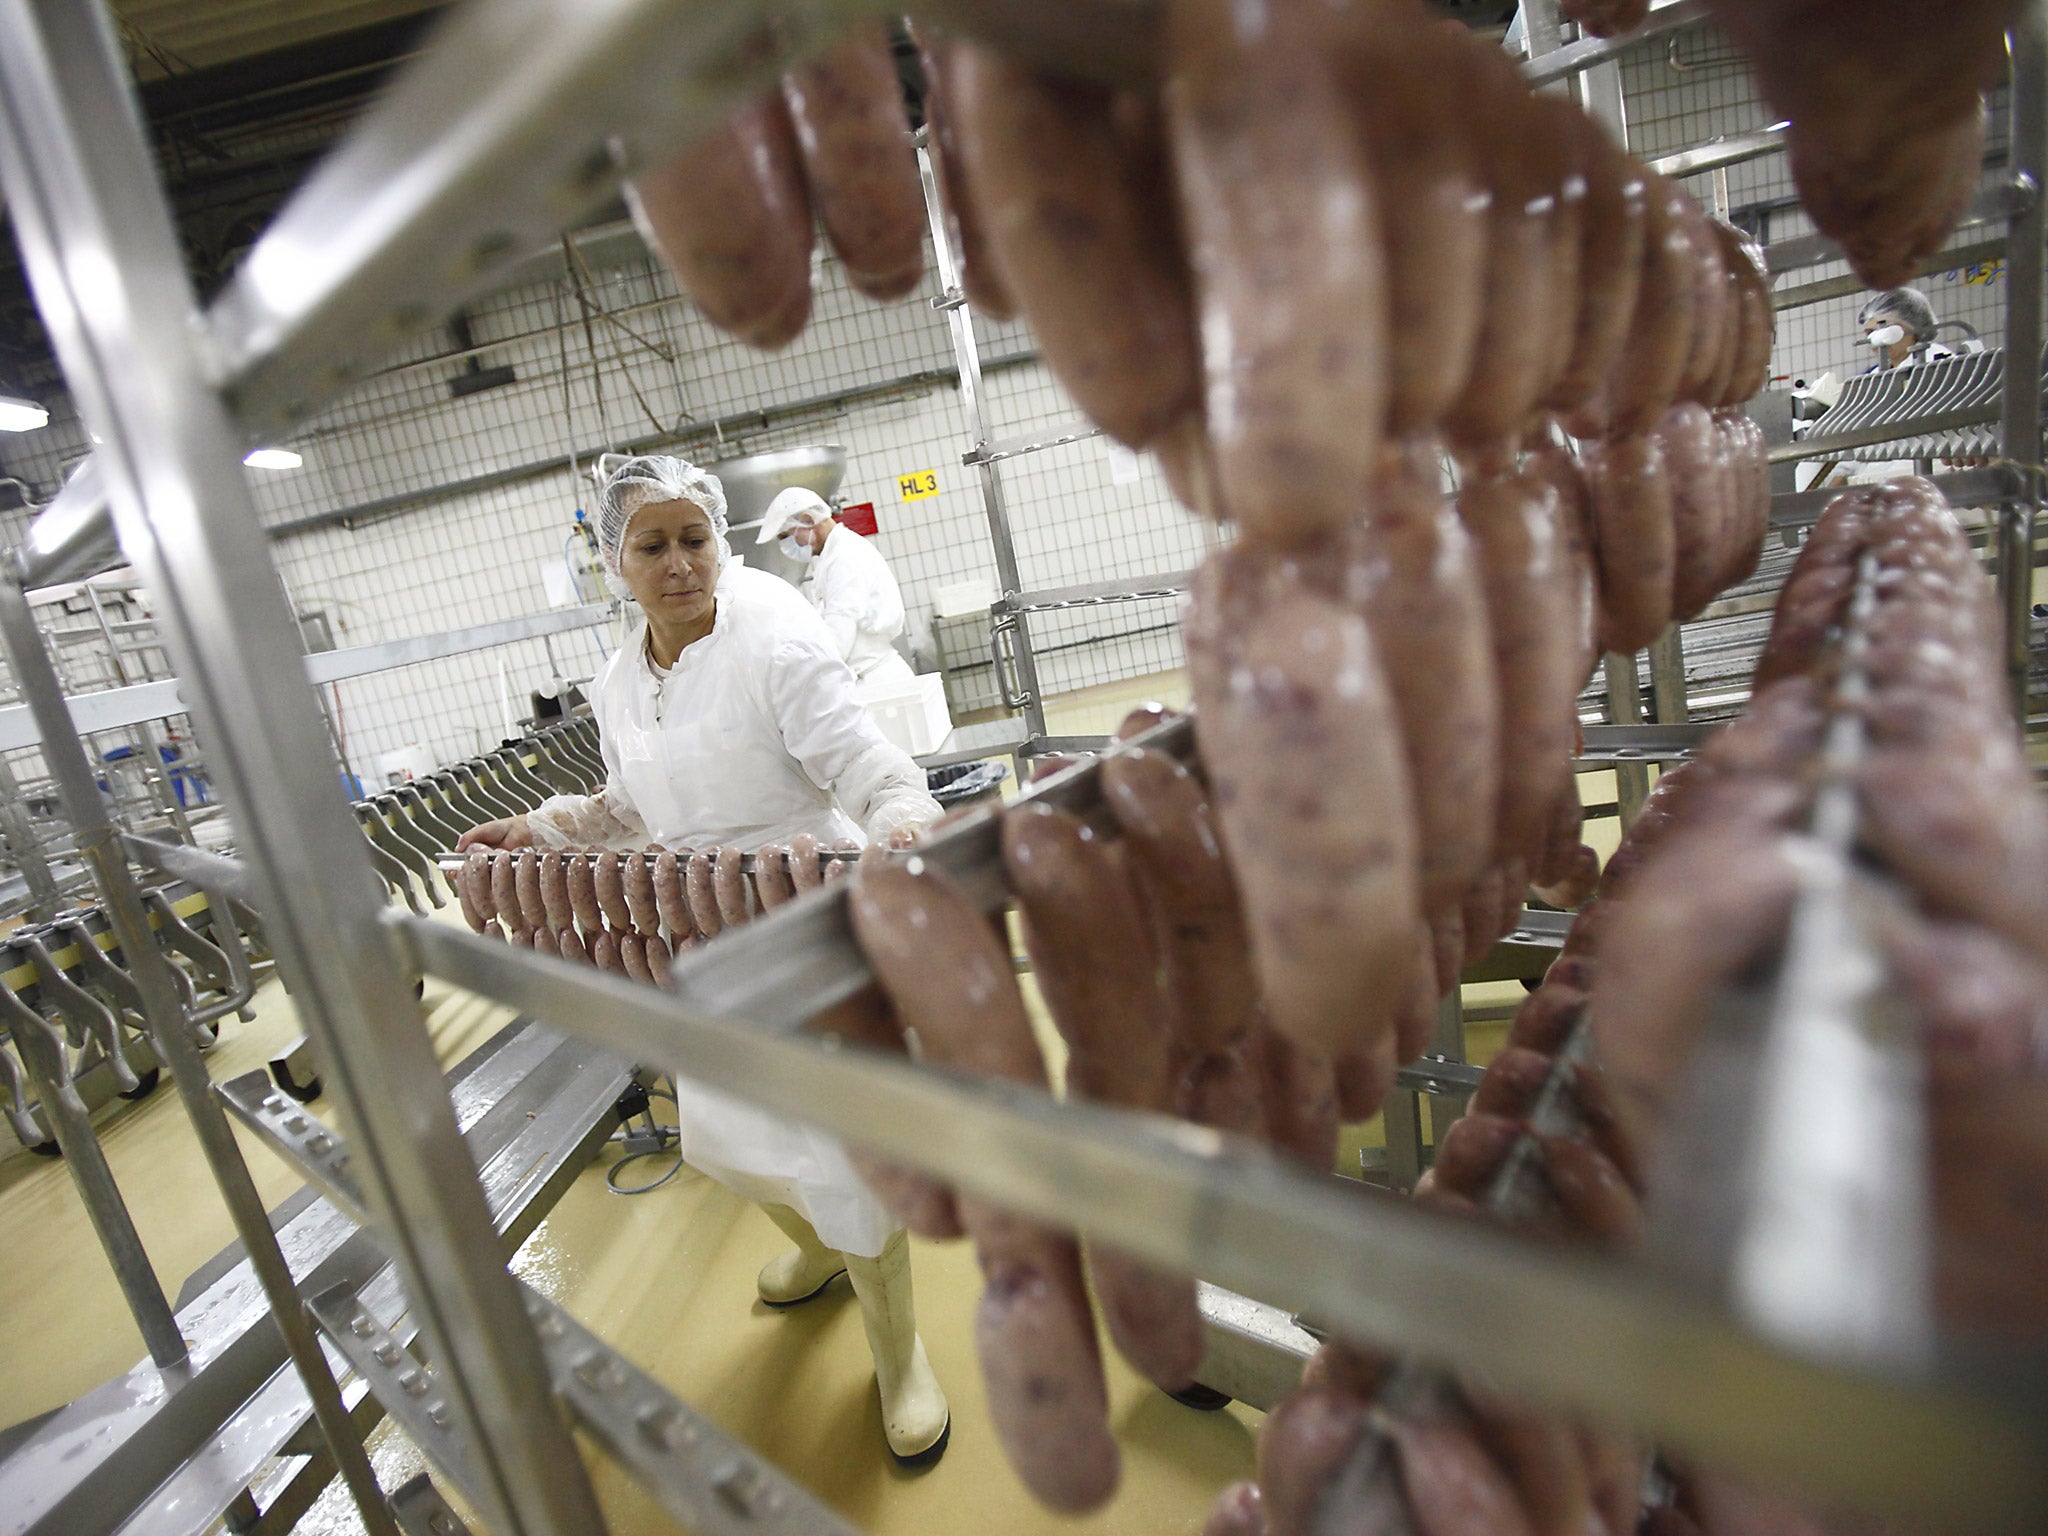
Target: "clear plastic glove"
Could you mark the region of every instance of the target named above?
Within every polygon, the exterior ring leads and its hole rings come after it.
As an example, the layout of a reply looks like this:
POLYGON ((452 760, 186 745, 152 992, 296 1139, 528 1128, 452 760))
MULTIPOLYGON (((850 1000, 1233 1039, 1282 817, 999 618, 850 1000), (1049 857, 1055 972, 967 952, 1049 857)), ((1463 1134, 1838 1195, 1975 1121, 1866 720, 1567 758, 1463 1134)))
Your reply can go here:
POLYGON ((534 847, 534 839, 530 830, 527 816, 523 814, 512 818, 503 818, 478 825, 463 833, 457 841, 456 852, 464 852, 474 847, 515 850, 534 847))

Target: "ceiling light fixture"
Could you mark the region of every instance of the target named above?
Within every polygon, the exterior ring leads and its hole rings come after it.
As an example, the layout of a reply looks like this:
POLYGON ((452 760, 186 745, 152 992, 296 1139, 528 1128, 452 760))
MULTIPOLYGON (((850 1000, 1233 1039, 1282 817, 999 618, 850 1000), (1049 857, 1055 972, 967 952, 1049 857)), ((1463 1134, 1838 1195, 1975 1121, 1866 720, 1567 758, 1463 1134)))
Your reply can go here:
POLYGON ((290 470, 302 467, 303 459, 299 453, 288 449, 272 447, 260 447, 249 452, 243 460, 245 465, 254 468, 272 470, 290 470))
POLYGON ((47 426, 49 414, 45 408, 27 399, 10 395, 0 395, 0 432, 27 432, 47 426))

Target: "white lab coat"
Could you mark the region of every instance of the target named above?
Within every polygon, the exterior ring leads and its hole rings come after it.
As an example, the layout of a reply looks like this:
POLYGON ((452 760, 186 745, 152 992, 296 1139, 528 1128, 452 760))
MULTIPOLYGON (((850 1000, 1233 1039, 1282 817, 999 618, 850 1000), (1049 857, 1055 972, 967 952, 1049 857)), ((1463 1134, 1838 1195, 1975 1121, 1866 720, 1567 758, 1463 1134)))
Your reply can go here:
POLYGON ((911 684, 915 676, 891 643, 905 631, 906 617, 900 589, 886 562, 869 539, 835 522, 805 578, 804 591, 820 615, 840 655, 870 693, 879 684, 911 684))
MULTIPOLYGON (((642 643, 620 649, 600 672, 591 689, 608 781, 598 796, 554 796, 528 817, 536 845, 543 847, 739 846, 745 852, 807 832, 827 840, 880 838, 897 826, 939 816, 921 769, 879 733, 853 695, 853 679, 816 614, 786 582, 733 561, 720 576, 713 633, 685 649, 665 676, 657 675, 642 643)), ((896 1226, 852 1169, 838 1140, 679 1077, 677 1084, 682 1156, 693 1166, 756 1202, 786 1204, 807 1218, 827 1246, 859 1256, 877 1257, 896 1226)))
POLYGON ((873 840, 906 823, 938 819, 923 771, 876 728, 854 696, 853 680, 817 614, 786 582, 732 560, 720 575, 714 631, 683 651, 667 674, 658 676, 640 641, 621 647, 600 670, 590 689, 608 781, 597 796, 553 796, 528 817, 537 847, 739 846, 746 852, 808 832, 823 839, 873 840))

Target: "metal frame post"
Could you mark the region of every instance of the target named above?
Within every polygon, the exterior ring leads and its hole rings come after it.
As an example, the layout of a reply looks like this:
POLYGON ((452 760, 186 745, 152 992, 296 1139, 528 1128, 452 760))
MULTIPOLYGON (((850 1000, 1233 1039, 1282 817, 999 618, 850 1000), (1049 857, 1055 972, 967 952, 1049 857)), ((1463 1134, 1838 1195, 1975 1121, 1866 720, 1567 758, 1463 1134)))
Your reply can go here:
MULTIPOLYGON (((180 839, 196 845, 197 840, 190 823, 178 801, 176 787, 171 778, 168 762, 163 755, 165 745, 158 721, 144 721, 137 724, 138 738, 131 748, 142 759, 145 775, 157 790, 159 804, 180 839)), ((106 643, 117 686, 128 686, 132 680, 121 657, 119 644, 96 588, 89 579, 84 588, 95 619, 106 643)))
POLYGON ((2028 719, 2035 532, 2043 492, 2040 366, 2043 349, 2043 270, 2048 267, 2048 211, 2042 194, 2048 189, 2048 2, 2028 0, 2009 36, 2012 66, 2010 171, 2015 182, 2029 183, 2034 191, 2008 224, 2007 379, 2001 428, 2005 457, 2020 469, 2025 481, 2023 493, 2003 505, 2001 523, 2001 593, 2006 619, 2006 664, 2016 712, 2023 729, 2028 719))
POLYGON ((189 1352, 91 1123, 89 1111, 71 1081, 60 1027, 43 1018, 7 988, 0 986, 0 1027, 11 1033, 20 1056, 39 1092, 43 1113, 63 1155, 68 1172, 151 1357, 160 1369, 169 1370, 184 1365, 189 1352))
MULTIPOLYGON (((312 1405, 329 1452, 359 1507, 369 1536, 398 1536, 373 1470, 303 1306, 269 1218, 212 1085, 164 956, 154 940, 116 827, 107 814, 82 742, 71 726, 61 687, 20 586, 0 577, 0 634, 21 692, 42 727, 44 752, 137 992, 158 1058, 166 1065, 312 1405)), ((231 935, 222 935, 224 945, 239 942, 231 935)))
MULTIPOLYGON (((979 353, 961 274, 928 146, 920 145, 917 153, 942 295, 938 304, 945 309, 959 373, 962 404, 974 436, 974 451, 978 454, 989 446, 992 437, 984 401, 979 353)), ((976 463, 1004 603, 1012 602, 1024 590, 997 465, 982 459, 976 463)), ((1031 646, 1028 614, 1011 610, 1006 628, 1016 637, 1013 651, 1017 688, 1028 737, 1026 747, 1047 734, 1042 691, 1031 646)), ((1024 748, 1017 753, 1020 778, 1023 774, 1024 748)))
POLYGON ((446 1385, 456 1428, 474 1452, 491 1524, 509 1536, 579 1536, 604 1528, 590 1483, 560 1412, 543 1355, 507 1269, 412 991, 381 922, 382 897, 349 810, 336 793, 318 707, 309 692, 298 638, 241 465, 240 437, 200 350, 201 319, 108 16, 89 0, 0 0, 0 176, 32 289, 84 418, 93 426, 120 545, 152 591, 218 783, 255 873, 270 936, 351 1133, 366 1194, 446 1385))
POLYGON ((47 921, 63 904, 62 893, 23 803, 19 782, 4 758, 0 755, 0 843, 22 874, 30 899, 28 915, 34 920, 47 921))
MULTIPOLYGON (((1608 651, 1603 657, 1602 670, 1606 689, 1608 719, 1616 724, 1635 725, 1643 722, 1642 694, 1635 656, 1608 651)), ((1619 762, 1614 765, 1619 819, 1624 831, 1632 825, 1649 791, 1648 766, 1640 762, 1619 762)))

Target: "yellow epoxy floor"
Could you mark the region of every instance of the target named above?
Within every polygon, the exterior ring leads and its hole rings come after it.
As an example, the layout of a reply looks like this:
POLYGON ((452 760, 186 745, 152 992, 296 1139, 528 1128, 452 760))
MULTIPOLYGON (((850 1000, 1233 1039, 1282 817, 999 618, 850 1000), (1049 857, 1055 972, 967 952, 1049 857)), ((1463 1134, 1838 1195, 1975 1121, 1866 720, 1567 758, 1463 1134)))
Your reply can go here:
MULTIPOLYGON (((955 1411, 951 1448, 935 1468, 906 1474, 886 1456, 859 1311, 843 1279, 816 1302, 783 1314, 754 1299, 753 1274, 784 1242, 763 1215, 689 1169, 658 1191, 626 1199, 605 1190, 609 1151, 576 1182, 514 1260, 517 1271, 719 1423, 766 1453, 863 1528, 884 1535, 954 1531, 1001 1536, 1069 1529, 1148 1536, 1198 1532, 1213 1493, 1251 1470, 1258 1413, 1238 1406, 1210 1415, 1182 1408, 1136 1377, 1107 1348, 1113 1420, 1125 1458, 1122 1489, 1106 1510, 1079 1522, 1060 1519, 1033 1505, 1003 1461, 989 1424, 973 1353, 973 1318, 981 1284, 967 1244, 916 1244, 914 1262, 921 1333, 955 1411)), ((0 1422, 11 1423, 62 1404, 145 1355, 61 1163, 19 1153, 0 1162, 0 1245, 18 1281, 0 1319, 0 1422)), ((232 1237, 230 1225, 169 1084, 145 1102, 102 1113, 97 1126, 160 1278, 171 1295, 232 1237)), ((208 1063, 217 1081, 257 1068, 299 1029, 289 1000, 273 981, 259 993, 255 1023, 230 1022, 208 1063)), ((443 1066, 461 1059, 503 1025, 507 1012, 430 981, 425 1002, 443 1066)), ((1057 714, 1060 733, 1107 733, 1138 699, 1185 697, 1168 677, 1080 696, 1057 714)), ((621 1533, 673 1531, 673 1523, 600 1454, 588 1456, 612 1529, 621 1533)), ((387 1426, 372 1439, 373 1455, 387 1490, 425 1466, 416 1450, 387 1426)), ((246 1136, 242 1145, 267 1204, 284 1199, 299 1181, 246 1136)), ((345 1494, 333 1487, 299 1529, 337 1535, 359 1529, 345 1494)), ((1359 1148, 1381 1145, 1378 1122, 1348 1129, 1338 1168, 1356 1175, 1359 1148)), ((1468 1054, 1483 1062, 1497 1049, 1501 1025, 1474 1025, 1468 1054)), ((1519 987, 1467 988, 1467 1005, 1514 1002, 1519 987)), ((1588 801, 1611 798, 1611 785, 1590 776, 1581 782, 1588 801)), ((656 1165, 640 1163, 628 1173, 647 1178, 656 1165)))

